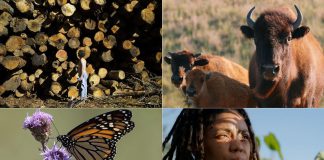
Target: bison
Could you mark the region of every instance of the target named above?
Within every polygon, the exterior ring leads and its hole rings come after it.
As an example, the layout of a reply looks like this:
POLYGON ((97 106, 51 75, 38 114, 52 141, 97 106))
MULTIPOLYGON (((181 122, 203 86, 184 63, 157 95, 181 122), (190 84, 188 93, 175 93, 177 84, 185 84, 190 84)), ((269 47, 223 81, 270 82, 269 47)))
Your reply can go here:
POLYGON ((265 11, 254 21, 251 16, 255 7, 249 10, 246 18, 248 26, 243 25, 240 29, 247 38, 253 38, 256 48, 256 50, 250 62, 249 71, 249 77, 250 87, 253 91, 261 107, 318 107, 323 93, 324 77, 323 70, 324 72, 324 58, 322 49, 319 43, 311 33, 309 27, 301 25, 303 17, 299 8, 295 5, 297 13, 297 17, 291 9, 284 7, 272 9, 265 11))
POLYGON ((218 72, 210 72, 206 73, 199 69, 193 69, 187 73, 186 78, 187 87, 186 89, 186 93, 188 100, 189 105, 193 105, 194 107, 203 108, 232 108, 255 107, 256 103, 252 91, 249 86, 222 74, 218 72))
POLYGON ((171 65, 172 74, 171 81, 177 88, 181 88, 185 93, 186 84, 185 80, 185 76, 186 72, 196 68, 204 71, 217 72, 221 73, 229 77, 239 81, 245 84, 248 84, 248 73, 246 69, 239 65, 223 57, 218 56, 209 54, 194 54, 190 52, 186 51, 183 51, 175 53, 169 53, 164 59, 166 63, 171 65))

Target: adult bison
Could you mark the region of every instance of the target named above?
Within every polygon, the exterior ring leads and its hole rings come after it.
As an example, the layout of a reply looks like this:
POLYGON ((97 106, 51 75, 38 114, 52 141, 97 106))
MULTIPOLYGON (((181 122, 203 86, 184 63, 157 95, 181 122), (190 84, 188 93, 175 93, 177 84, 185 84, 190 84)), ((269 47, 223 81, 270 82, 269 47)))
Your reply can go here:
POLYGON ((209 54, 194 54, 188 51, 180 51, 182 52, 170 53, 164 57, 165 62, 171 65, 172 74, 171 81, 176 87, 181 89, 185 92, 186 87, 185 76, 187 72, 193 69, 200 69, 204 71, 214 72, 218 72, 223 74, 240 82, 248 85, 248 71, 240 65, 220 56, 209 54))
POLYGON ((247 38, 254 38, 256 50, 250 62, 249 71, 249 78, 250 86, 253 90, 255 95, 258 99, 259 105, 263 107, 318 107, 323 93, 324 77, 324 58, 322 49, 319 43, 310 32, 309 26, 300 26, 303 18, 302 14, 298 7, 294 5, 297 12, 297 18, 291 9, 283 8, 279 8, 265 11, 254 21, 251 17, 254 7, 247 13, 247 22, 248 26, 241 26, 241 30, 247 38))

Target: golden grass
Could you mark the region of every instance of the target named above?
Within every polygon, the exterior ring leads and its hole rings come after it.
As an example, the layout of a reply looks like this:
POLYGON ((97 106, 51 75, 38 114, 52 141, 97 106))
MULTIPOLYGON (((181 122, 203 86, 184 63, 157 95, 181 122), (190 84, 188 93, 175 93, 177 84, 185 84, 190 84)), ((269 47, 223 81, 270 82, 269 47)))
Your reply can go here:
MULTIPOLYGON (((163 0, 163 55, 170 51, 174 52, 184 50, 189 50, 195 52, 200 52, 204 53, 209 52, 223 56, 238 63, 247 68, 251 56, 254 50, 254 42, 245 38, 239 29, 241 25, 246 25, 245 17, 248 11, 252 6, 256 6, 254 13, 254 19, 266 8, 285 5, 294 10, 293 4, 298 5, 304 16, 303 25, 309 26, 312 32, 318 39, 323 47, 324 45, 324 9, 324 0, 311 0, 307 1, 299 0, 254 0, 252 1, 244 0, 177 0, 163 0)), ((167 64, 163 63, 163 106, 168 107, 185 107, 183 94, 170 83, 171 72, 170 68, 167 64)))

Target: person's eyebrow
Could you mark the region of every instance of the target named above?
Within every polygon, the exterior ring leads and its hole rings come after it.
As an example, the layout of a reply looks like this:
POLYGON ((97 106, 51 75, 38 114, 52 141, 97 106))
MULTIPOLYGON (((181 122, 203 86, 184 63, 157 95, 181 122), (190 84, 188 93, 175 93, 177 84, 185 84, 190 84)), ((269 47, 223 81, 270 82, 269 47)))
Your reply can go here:
POLYGON ((231 129, 225 128, 218 128, 216 129, 217 128, 214 129, 215 133, 216 133, 220 131, 224 131, 228 133, 231 133, 233 131, 231 129))
POLYGON ((242 129, 244 130, 239 130, 239 133, 245 133, 250 134, 250 132, 246 129, 242 129))

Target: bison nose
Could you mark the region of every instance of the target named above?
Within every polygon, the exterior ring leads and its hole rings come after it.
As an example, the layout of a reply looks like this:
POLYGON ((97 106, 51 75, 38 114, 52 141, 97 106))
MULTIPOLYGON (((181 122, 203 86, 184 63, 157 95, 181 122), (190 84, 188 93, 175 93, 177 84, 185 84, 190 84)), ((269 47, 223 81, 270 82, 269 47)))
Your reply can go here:
POLYGON ((182 77, 176 76, 172 76, 171 79, 173 83, 178 85, 181 84, 181 83, 183 79, 182 77))
POLYGON ((280 69, 279 65, 262 65, 262 68, 263 78, 267 80, 271 80, 271 81, 277 76, 280 69))
POLYGON ((194 88, 195 87, 189 87, 191 86, 187 87, 186 92, 187 96, 192 97, 196 94, 196 92, 194 88))

